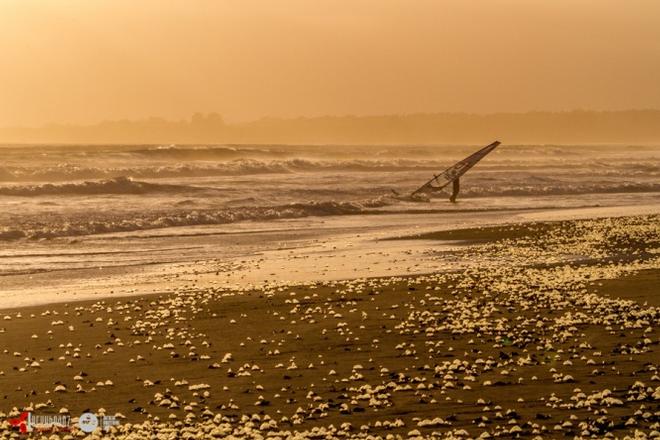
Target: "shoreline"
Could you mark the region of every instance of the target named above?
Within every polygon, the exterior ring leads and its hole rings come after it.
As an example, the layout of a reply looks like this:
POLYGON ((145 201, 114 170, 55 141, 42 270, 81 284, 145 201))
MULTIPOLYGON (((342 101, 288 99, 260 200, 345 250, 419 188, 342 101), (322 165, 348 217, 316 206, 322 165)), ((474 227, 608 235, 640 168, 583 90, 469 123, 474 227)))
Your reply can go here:
MULTIPOLYGON (((454 269, 455 262, 445 262, 429 257, 433 250, 443 246, 448 252, 460 244, 453 241, 419 240, 414 236, 440 230, 459 230, 467 226, 515 224, 530 222, 546 222, 605 216, 609 217, 660 213, 660 205, 651 204, 642 206, 618 206, 594 208, 510 211, 506 214, 485 211, 470 217, 458 213, 442 215, 408 215, 404 213, 379 216, 319 217, 279 221, 276 227, 271 223, 240 223, 218 227, 181 228, 175 236, 155 234, 141 238, 140 247, 148 251, 130 252, 134 245, 134 235, 86 236, 71 245, 65 241, 27 243, 28 249, 8 250, 2 261, 7 265, 13 258, 19 266, 32 253, 42 254, 40 265, 46 265, 44 270, 24 273, 8 273, 0 278, 0 291, 4 292, 1 308, 5 308, 157 293, 191 282, 212 287, 257 286, 279 280, 286 284, 297 284, 322 280, 348 280, 368 276, 395 276, 408 273, 425 274, 454 269), (107 251, 117 255, 113 264, 106 265, 107 251), (59 260, 54 270, 47 270, 50 260, 59 260), (120 266, 122 259, 129 265, 120 266)), ((459 267, 469 262, 460 262, 459 267)))
MULTIPOLYGON (((621 214, 614 216, 605 216, 588 219, 577 218, 573 220, 546 220, 518 221, 514 223, 505 223, 493 225, 451 229, 400 236, 394 236, 375 239, 379 241, 413 241, 420 240, 434 242, 440 245, 451 245, 450 251, 459 248, 490 243, 505 240, 513 240, 526 237, 534 233, 546 232, 554 228, 559 228, 563 225, 582 220, 589 221, 631 217, 631 215, 621 214)), ((6 311, 15 311, 50 306, 86 303, 118 299, 128 300, 152 296, 156 297, 166 295, 177 289, 162 287, 162 290, 146 293, 140 293, 115 295, 111 293, 100 293, 98 297, 88 298, 72 298, 49 302, 6 307, 0 306, 0 314, 6 311)), ((425 272, 411 274, 397 273, 390 276, 375 276, 330 279, 332 280, 302 281, 295 284, 284 282, 283 286, 291 288, 312 285, 327 281, 334 282, 350 282, 359 279, 371 280, 391 277, 396 278, 410 278, 418 276, 427 276, 436 274, 438 270, 430 270, 425 272)), ((253 291, 269 285, 265 282, 263 286, 251 285, 241 291, 253 291)), ((218 286, 227 290, 235 289, 235 286, 218 286)), ((247 234, 251 232, 238 232, 238 234, 247 234)), ((120 265, 112 268, 123 269, 120 265)), ((29 273, 28 275, 37 275, 40 273, 29 273)), ((221 232, 222 235, 232 233, 226 232, 221 232)), ((445 270, 447 274, 452 270, 445 270)))

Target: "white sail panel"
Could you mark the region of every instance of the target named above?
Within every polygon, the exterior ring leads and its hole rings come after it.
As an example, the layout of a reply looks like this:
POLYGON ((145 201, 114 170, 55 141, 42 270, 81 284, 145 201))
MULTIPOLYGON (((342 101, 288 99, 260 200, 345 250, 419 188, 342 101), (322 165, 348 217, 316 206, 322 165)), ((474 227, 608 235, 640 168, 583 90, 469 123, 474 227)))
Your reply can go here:
POLYGON ((441 173, 436 175, 415 191, 410 194, 413 196, 420 194, 436 192, 441 190, 446 186, 463 175, 464 174, 498 146, 500 145, 498 140, 483 148, 448 168, 441 173))

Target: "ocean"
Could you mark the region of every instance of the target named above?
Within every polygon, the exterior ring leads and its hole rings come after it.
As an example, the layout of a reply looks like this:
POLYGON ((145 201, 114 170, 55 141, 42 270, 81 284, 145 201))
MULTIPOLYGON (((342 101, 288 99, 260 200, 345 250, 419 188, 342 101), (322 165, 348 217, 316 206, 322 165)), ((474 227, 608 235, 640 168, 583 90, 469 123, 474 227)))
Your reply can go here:
POLYGON ((147 284, 152 292, 195 271, 226 274, 228 282, 294 279, 298 280, 386 275, 439 270, 435 262, 424 259, 419 243, 380 244, 379 239, 416 231, 516 221, 524 213, 550 218, 553 213, 594 209, 615 209, 616 213, 628 213, 646 207, 644 212, 656 213, 660 204, 660 146, 598 146, 504 145, 499 147, 462 178, 458 203, 448 203, 448 193, 430 201, 411 201, 394 194, 408 194, 435 174, 477 150, 481 146, 329 146, 247 145, 92 145, 70 146, 50 145, 2 146, 0 172, 0 294, 7 304, 31 303, 30 295, 39 295, 42 303, 55 295, 86 297, 103 291, 128 294, 147 284), (292 267, 314 253, 307 266, 292 267))
POLYGON ((655 199, 660 191, 660 148, 627 146, 501 146, 463 177, 459 204, 409 203, 392 196, 394 191, 404 194, 413 190, 434 174, 474 151, 478 147, 426 146, 411 147, 353 146, 161 146, 0 146, 3 157, 0 173, 0 240, 52 238, 182 226, 222 224, 233 222, 406 210, 410 211, 520 208, 526 206, 559 206, 602 203, 626 203, 628 193, 655 199))

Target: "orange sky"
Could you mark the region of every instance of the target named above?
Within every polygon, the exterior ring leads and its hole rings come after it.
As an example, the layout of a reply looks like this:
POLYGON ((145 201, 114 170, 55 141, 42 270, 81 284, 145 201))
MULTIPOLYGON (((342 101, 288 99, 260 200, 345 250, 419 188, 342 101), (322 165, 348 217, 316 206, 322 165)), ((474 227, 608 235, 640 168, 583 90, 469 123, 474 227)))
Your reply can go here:
POLYGON ((0 0, 0 125, 37 125, 50 122, 91 123, 106 119, 160 116, 172 119, 187 118, 195 111, 217 111, 230 121, 242 121, 267 116, 291 117, 330 114, 376 114, 422 112, 486 112, 544 110, 660 108, 660 0, 158 0, 0 0))

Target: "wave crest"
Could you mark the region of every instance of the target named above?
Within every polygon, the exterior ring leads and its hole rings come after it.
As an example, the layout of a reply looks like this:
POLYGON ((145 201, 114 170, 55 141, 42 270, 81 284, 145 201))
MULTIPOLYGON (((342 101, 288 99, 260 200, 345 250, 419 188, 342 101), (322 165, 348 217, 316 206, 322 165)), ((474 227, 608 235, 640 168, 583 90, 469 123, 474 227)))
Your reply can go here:
POLYGON ((171 178, 227 176, 270 174, 281 174, 314 171, 386 171, 433 170, 442 167, 442 163, 431 161, 419 161, 403 159, 397 160, 363 160, 319 161, 307 159, 272 160, 239 159, 218 163, 192 163, 176 165, 121 167, 87 167, 78 165, 66 164, 42 168, 16 167, 0 167, 0 181, 13 182, 52 182, 91 179, 109 179, 124 176, 135 178, 171 178))
MULTIPOLYGON (((367 159, 321 159, 299 158, 271 159, 241 158, 222 161, 194 162, 178 161, 155 165, 138 160, 122 166, 93 166, 68 163, 46 166, 0 166, 0 181, 9 182, 58 182, 99 179, 113 179, 124 176, 140 179, 211 177, 316 172, 392 172, 423 171, 436 172, 441 171, 451 164, 452 160, 436 158, 382 158, 375 157, 367 159)), ((565 170, 611 176, 621 176, 642 175, 657 176, 660 171, 660 165, 647 161, 619 161, 614 169, 609 163, 596 161, 586 164, 579 157, 568 161, 562 158, 540 162, 531 159, 522 161, 518 158, 510 157, 495 157, 479 165, 480 170, 517 172, 522 171, 543 173, 550 169, 565 170)))
POLYGON ((8 196, 31 197, 49 195, 88 195, 111 194, 141 194, 161 192, 179 192, 201 190, 204 188, 189 186, 175 185, 151 183, 133 180, 132 178, 123 176, 110 179, 97 181, 88 181, 77 183, 8 186, 0 187, 0 195, 8 196))
POLYGON ((489 186, 473 185, 467 188, 461 189, 461 196, 466 197, 511 196, 535 196, 558 195, 601 194, 628 193, 660 192, 660 183, 651 183, 631 182, 599 184, 594 183, 556 184, 548 184, 547 180, 539 179, 538 184, 532 185, 521 185, 499 184, 495 186, 489 186))
POLYGON ((249 220, 258 221, 299 218, 313 216, 349 215, 362 213, 370 209, 386 206, 394 201, 388 197, 380 197, 358 202, 324 201, 261 207, 247 206, 227 209, 180 211, 153 213, 138 215, 134 213, 128 218, 109 218, 97 217, 49 219, 51 221, 33 221, 22 226, 0 229, 0 240, 4 241, 24 238, 35 239, 46 239, 118 232, 128 232, 173 227, 205 225, 217 225, 249 220))

